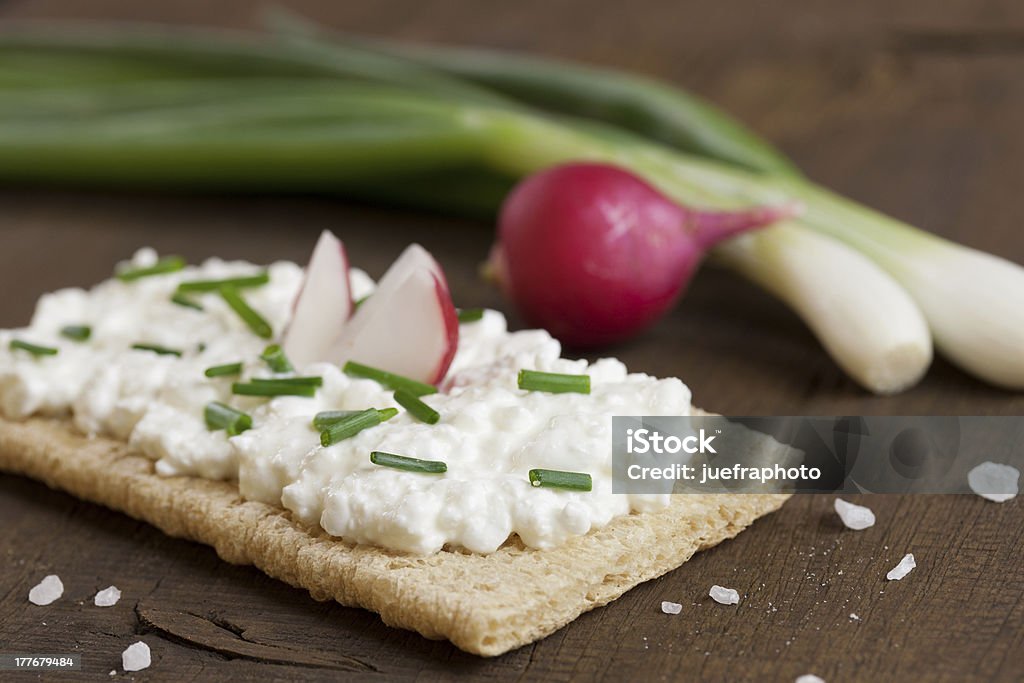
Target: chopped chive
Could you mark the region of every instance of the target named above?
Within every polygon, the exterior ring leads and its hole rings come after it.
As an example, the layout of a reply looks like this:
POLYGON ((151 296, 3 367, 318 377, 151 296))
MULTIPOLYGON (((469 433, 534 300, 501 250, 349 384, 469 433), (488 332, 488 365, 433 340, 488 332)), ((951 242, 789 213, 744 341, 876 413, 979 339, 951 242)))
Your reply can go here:
POLYGON ((170 300, 174 304, 199 311, 204 311, 203 306, 186 295, 180 292, 176 292, 172 296, 170 300))
POLYGON ((435 474, 447 473, 447 464, 440 461, 431 461, 378 451, 373 451, 370 455, 370 461, 377 465, 411 472, 435 474))
POLYGON ((368 294, 356 300, 353 305, 353 312, 357 310, 364 303, 372 296, 368 294))
POLYGON ((523 369, 518 374, 518 388, 530 391, 539 391, 551 393, 575 393, 590 394, 590 377, 586 375, 579 375, 543 372, 523 369))
POLYGON ((243 363, 239 362, 238 363, 224 364, 208 368, 204 371, 204 375, 209 378, 239 375, 243 369, 243 363))
POLYGON ((136 343, 131 346, 132 349, 144 351, 149 351, 161 355, 169 355, 178 357, 182 357, 182 351, 165 347, 159 345, 143 343, 136 343))
POLYGON ((280 345, 275 344, 267 347, 261 355, 261 359, 265 361, 272 371, 276 373, 285 373, 292 372, 294 369, 280 345))
POLYGON ((82 325, 70 325, 62 328, 60 332, 62 336, 75 341, 83 342, 89 340, 91 336, 92 330, 90 326, 82 325))
POLYGON ((224 287, 244 288, 261 286, 269 283, 270 278, 268 273, 265 271, 256 275, 223 279, 186 281, 179 284, 177 290, 178 293, 196 292, 212 292, 217 291, 224 287))
POLYGON ((365 429, 379 425, 381 421, 381 413, 372 407, 343 418, 331 424, 321 431, 321 444, 326 447, 352 437, 365 429))
POLYGON ((186 264, 183 258, 179 256, 169 256, 160 259, 157 263, 151 266, 132 268, 127 268, 116 273, 116 277, 122 281, 129 282, 151 276, 166 274, 182 270, 186 264))
POLYGON ((48 356, 57 355, 59 351, 57 348, 42 346, 20 340, 12 339, 8 345, 11 350, 19 349, 28 352, 35 356, 48 356))
POLYGON ((394 390, 404 390, 416 397, 436 393, 436 387, 383 370, 368 366, 352 361, 348 361, 343 368, 344 372, 349 375, 373 380, 394 390))
POLYGON ((251 308, 234 286, 222 286, 219 291, 222 297, 228 304, 250 328, 256 335, 262 338, 270 338, 272 334, 271 325, 257 312, 251 308))
MULTIPOLYGON (((341 410, 337 411, 323 411, 316 414, 313 420, 313 425, 316 430, 322 431, 337 422, 363 411, 347 410, 341 410)), ((398 414, 398 410, 394 408, 378 409, 380 422, 384 422, 392 418, 398 414)))
POLYGON ((254 383, 233 383, 232 392, 237 395, 258 396, 270 397, 275 396, 292 396, 313 397, 316 393, 316 386, 307 384, 287 383, 274 383, 268 382, 254 383))
POLYGON ((225 429, 230 437, 252 428, 252 417, 245 413, 218 402, 211 402, 204 408, 204 416, 207 427, 212 431, 225 429))
POLYGON ((458 309, 457 313, 458 321, 462 323, 476 322, 482 319, 485 310, 481 308, 472 308, 470 309, 458 309))
POLYGON ((323 381, 322 377, 316 376, 301 376, 299 377, 273 378, 251 378, 251 383, 255 384, 276 386, 277 385, 294 385, 318 387, 323 386, 323 381))
POLYGON ((582 491, 592 491, 592 480, 591 475, 585 473, 571 472, 543 469, 530 469, 529 474, 529 479, 533 487, 548 487, 582 491))
POLYGON ((411 414, 421 421, 430 424, 436 424, 440 419, 440 414, 416 396, 403 389, 400 389, 394 392, 394 399, 411 414))

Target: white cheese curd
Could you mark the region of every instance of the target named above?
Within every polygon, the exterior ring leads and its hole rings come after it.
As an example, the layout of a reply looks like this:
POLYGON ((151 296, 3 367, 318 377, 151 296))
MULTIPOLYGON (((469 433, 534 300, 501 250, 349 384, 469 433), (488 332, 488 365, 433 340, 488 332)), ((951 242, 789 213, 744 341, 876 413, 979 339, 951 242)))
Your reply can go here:
MULTIPOLYGON (((284 396, 271 399, 231 395, 231 383, 239 377, 205 378, 204 369, 223 363, 244 362, 241 380, 272 375, 259 356, 269 341, 256 337, 215 292, 189 295, 205 309, 200 312, 169 301, 180 281, 237 277, 262 271, 257 265, 212 259, 197 267, 129 282, 110 279, 90 290, 65 290, 42 297, 29 328, 0 332, 0 411, 11 420, 33 415, 71 413, 79 430, 121 438, 153 460, 158 474, 238 480, 242 497, 288 508, 297 519, 345 539, 423 555, 454 546, 480 553, 494 552, 515 533, 529 548, 549 548, 603 526, 617 516, 664 507, 669 495, 612 494, 611 415, 689 415, 691 393, 681 381, 631 373, 615 358, 589 363, 561 358, 560 344, 543 330, 509 332, 502 314, 487 310, 481 320, 461 325, 458 350, 440 393, 421 398, 443 416, 436 426, 420 422, 395 403, 392 391, 372 380, 350 377, 333 365, 320 363, 297 369, 300 374, 324 378, 314 398, 284 396), (311 419, 323 410, 361 410, 399 407, 394 418, 329 447, 323 447, 311 419), (517 387, 519 369, 591 375, 592 394, 528 392, 517 387), (251 414, 254 428, 234 437, 206 428, 203 408, 215 400, 251 414), (590 473, 594 490, 582 492, 530 486, 528 471, 537 468, 590 473), (412 473, 370 463, 371 450, 447 463, 445 475, 412 473), (15 338, 59 348, 58 355, 37 358, 7 346, 15 338), (83 343, 60 337, 61 327, 75 324, 91 325, 93 338, 83 343), (138 342, 182 351, 181 357, 131 349, 138 342)), ((270 265, 270 284, 241 291, 279 336, 287 325, 303 271, 292 263, 270 265)), ((364 272, 351 269, 353 297, 370 295, 375 285, 364 272)), ((155 263, 156 253, 143 249, 129 264, 136 267, 155 263)))

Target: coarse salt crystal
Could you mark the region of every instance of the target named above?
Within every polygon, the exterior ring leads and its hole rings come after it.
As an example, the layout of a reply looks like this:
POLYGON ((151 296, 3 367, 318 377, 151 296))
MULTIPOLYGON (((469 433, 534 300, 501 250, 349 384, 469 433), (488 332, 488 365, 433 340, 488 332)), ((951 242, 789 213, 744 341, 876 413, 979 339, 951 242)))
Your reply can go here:
POLYGON ((836 497, 834 504, 835 510, 846 527, 855 530, 862 530, 870 527, 875 524, 875 515, 869 508, 854 504, 848 502, 836 497))
POLYGON ((849 618, 851 620, 855 621, 859 621, 862 619, 855 613, 850 613, 849 618))
POLYGON ((151 663, 151 654, 149 646, 144 641, 138 641, 124 650, 122 654, 122 665, 124 670, 128 672, 135 671, 139 671, 148 668, 151 663))
POLYGON ((111 670, 108 675, 112 677, 115 676, 116 676, 116 670, 111 670))
POLYGON ((1007 501, 1015 497, 1019 491, 1019 483, 1020 471, 1011 466, 987 461, 971 469, 968 475, 968 483, 972 491, 978 495, 988 500, 999 503, 1007 501))
POLYGON ((36 605, 43 606, 51 604, 62 596, 64 587, 60 579, 57 575, 47 575, 41 582, 30 590, 29 595, 29 601, 36 605))
POLYGON ((806 674, 800 676, 795 679, 795 683, 825 683, 824 679, 823 679, 816 675, 810 674, 806 674))
POLYGON ((912 571, 916 566, 916 562, 913 554, 906 554, 896 567, 889 571, 885 577, 889 580, 900 580, 912 571))
POLYGON ((680 613, 682 609, 682 605, 681 604, 668 601, 662 601, 661 606, 662 613, 675 615, 680 613))
POLYGON ((738 604, 739 600, 739 595, 736 590, 727 588, 717 585, 713 585, 709 592, 709 596, 717 602, 724 605, 731 605, 738 604))
POLYGON ((100 591, 95 595, 94 604, 99 607, 109 607, 117 604, 121 597, 121 591, 113 585, 100 591))

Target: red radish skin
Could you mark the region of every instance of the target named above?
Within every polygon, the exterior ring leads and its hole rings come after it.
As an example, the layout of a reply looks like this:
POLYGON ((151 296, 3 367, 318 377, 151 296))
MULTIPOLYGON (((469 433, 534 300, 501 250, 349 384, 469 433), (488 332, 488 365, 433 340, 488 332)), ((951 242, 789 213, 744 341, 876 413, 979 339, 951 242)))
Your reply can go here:
POLYGON ((500 212, 497 241, 492 251, 490 264, 505 293, 530 325, 543 327, 568 346, 580 348, 593 347, 621 341, 646 328, 662 316, 684 292, 706 251, 718 242, 796 214, 794 206, 762 207, 730 212, 701 211, 679 205, 636 176, 618 167, 593 163, 573 163, 546 169, 523 180, 507 197, 500 212))
POLYGON ((447 353, 440 358, 431 378, 425 381, 430 384, 439 385, 445 377, 457 352, 459 337, 459 324, 457 311, 453 303, 449 288, 443 272, 435 275, 435 288, 439 301, 445 301, 453 304, 441 307, 445 333, 447 340, 447 353))

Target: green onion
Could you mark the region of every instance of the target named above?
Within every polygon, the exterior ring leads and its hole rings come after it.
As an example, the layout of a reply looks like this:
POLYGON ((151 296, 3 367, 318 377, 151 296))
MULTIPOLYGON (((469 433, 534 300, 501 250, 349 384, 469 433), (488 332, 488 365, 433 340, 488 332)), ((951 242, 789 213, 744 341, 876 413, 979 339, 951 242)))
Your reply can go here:
POLYGON ((372 407, 340 419, 326 427, 321 433, 321 444, 326 447, 352 437, 365 429, 379 425, 381 421, 381 413, 372 407))
POLYGON ((292 372, 294 369, 280 345, 274 344, 266 348, 260 358, 265 361, 272 371, 276 373, 285 373, 292 372))
POLYGON ((11 350, 19 349, 28 352, 35 356, 48 356, 57 355, 59 351, 57 348, 42 346, 20 340, 12 339, 8 345, 11 350))
POLYGON ((211 431, 225 429, 230 437, 252 428, 252 417, 220 402, 211 402, 205 406, 204 413, 206 425, 211 431))
POLYGON ((532 486, 558 488, 581 491, 592 491, 592 480, 591 475, 584 473, 562 471, 543 469, 530 469, 529 478, 532 486))
POLYGON ((543 372, 523 369, 518 373, 518 388, 530 391, 539 391, 551 393, 575 393, 590 394, 590 377, 586 375, 579 375, 543 372))
POLYGON ((143 278, 176 272, 184 269, 186 264, 183 258, 176 256, 163 257, 155 265, 136 268, 127 268, 116 273, 116 277, 122 281, 129 282, 143 278))
POLYGON ((394 399, 411 414, 421 421, 430 424, 436 424, 440 419, 440 414, 435 410, 414 395, 405 390, 400 389, 394 392, 394 399))
POLYGON ((182 357, 182 351, 165 347, 159 345, 144 343, 132 344, 131 348, 137 350, 153 352, 159 355, 169 355, 178 357, 182 357))
POLYGON ((239 375, 243 369, 243 363, 239 362, 238 363, 224 364, 208 368, 204 371, 204 375, 209 378, 239 375))
POLYGON ((269 273, 263 272, 256 275, 216 280, 196 280, 183 282, 179 284, 177 289, 178 293, 191 292, 212 292, 220 290, 225 287, 244 288, 262 286, 270 282, 269 273))
POLYGON ((359 307, 369 299, 371 295, 368 294, 360 298, 354 302, 353 308, 353 312, 359 308, 359 307))
POLYGON ((250 380, 253 384, 276 385, 290 385, 288 384, 307 386, 319 387, 323 385, 323 381, 322 377, 316 376, 295 376, 297 377, 274 378, 254 378, 250 380))
POLYGON ((445 462, 424 460, 400 455, 377 451, 373 451, 370 455, 370 461, 374 464, 410 472, 436 474, 441 474, 447 472, 447 466, 445 462))
MULTIPOLYGON (((323 411, 316 414, 313 420, 313 427, 319 431, 322 431, 342 420, 343 420, 361 412, 353 410, 341 410, 339 411, 323 411)), ((394 408, 377 409, 379 414, 380 422, 384 422, 392 418, 398 414, 398 410, 394 408)))
POLYGON ((317 387, 313 385, 283 382, 278 383, 267 381, 266 382, 236 383, 232 384, 232 393, 239 395, 271 397, 276 396, 292 396, 311 397, 315 396, 317 387))
POLYGON ((270 325, 260 314, 250 307, 235 287, 224 285, 219 290, 220 294, 227 303, 251 329, 256 335, 262 338, 270 338, 273 333, 270 325))
POLYGON ((91 338, 92 330, 91 326, 81 325, 70 325, 62 328, 60 332, 62 336, 75 341, 85 342, 91 338))
POLYGON ((485 310, 481 308, 473 308, 471 309, 459 309, 457 313, 458 321, 462 323, 476 322, 482 319, 485 310))
POLYGON ((437 393, 436 387, 383 370, 365 365, 352 361, 348 361, 343 368, 344 372, 349 375, 373 380, 394 390, 404 390, 414 396, 420 396, 437 393))
POLYGON ((175 292, 170 299, 172 303, 195 310, 200 311, 204 310, 203 306, 186 295, 180 292, 175 292))

